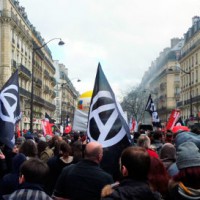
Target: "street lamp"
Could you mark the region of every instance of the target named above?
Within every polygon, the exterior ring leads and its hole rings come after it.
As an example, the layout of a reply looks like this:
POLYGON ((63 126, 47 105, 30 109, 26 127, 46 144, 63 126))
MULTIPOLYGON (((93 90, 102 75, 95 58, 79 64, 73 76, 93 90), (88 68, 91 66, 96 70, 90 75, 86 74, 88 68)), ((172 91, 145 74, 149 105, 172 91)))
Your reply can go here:
POLYGON ((71 83, 73 80, 77 80, 77 82, 81 82, 81 80, 77 77, 75 77, 73 78, 70 79, 71 83))
POLYGON ((51 39, 47 42, 45 43, 41 46, 34 48, 33 47, 32 56, 32 69, 31 84, 31 94, 30 109, 30 132, 33 133, 33 107, 34 91, 34 69, 35 61, 34 56, 35 58, 35 52, 41 49, 47 45, 49 43, 54 40, 60 39, 59 40, 60 40, 58 44, 59 46, 60 44, 60 46, 65 44, 61 39, 62 38, 53 38, 51 39))

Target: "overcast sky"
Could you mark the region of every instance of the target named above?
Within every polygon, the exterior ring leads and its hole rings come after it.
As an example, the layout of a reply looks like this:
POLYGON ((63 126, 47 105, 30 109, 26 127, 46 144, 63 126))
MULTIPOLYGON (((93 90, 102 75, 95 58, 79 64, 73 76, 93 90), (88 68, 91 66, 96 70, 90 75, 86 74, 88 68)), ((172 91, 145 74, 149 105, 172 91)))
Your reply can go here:
POLYGON ((171 38, 177 37, 181 38, 192 24, 192 17, 196 15, 200 16, 200 0, 118 0, 25 0, 19 0, 21 6, 25 7, 30 22, 34 25, 46 42, 52 38, 59 37, 66 43, 65 46, 58 47, 55 40, 48 45, 52 53, 54 60, 58 60, 68 68, 69 72, 69 77, 76 88, 81 93, 93 89, 98 63, 100 62, 103 70, 116 96, 120 96, 130 88, 140 83, 142 76, 163 49, 170 46, 170 42, 171 38), (76 83, 75 77, 79 77, 82 82, 76 83))

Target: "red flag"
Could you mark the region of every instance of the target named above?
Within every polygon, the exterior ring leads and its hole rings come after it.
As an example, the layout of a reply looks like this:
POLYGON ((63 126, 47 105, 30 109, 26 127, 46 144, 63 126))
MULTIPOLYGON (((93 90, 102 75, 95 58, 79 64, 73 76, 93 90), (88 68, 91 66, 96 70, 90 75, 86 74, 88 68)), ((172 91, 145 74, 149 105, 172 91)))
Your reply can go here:
POLYGON ((65 127, 65 131, 63 131, 67 134, 69 134, 71 132, 72 128, 69 124, 68 126, 65 127))
POLYGON ((172 111, 170 115, 169 119, 166 126, 166 130, 172 130, 174 128, 175 124, 178 120, 180 116, 180 110, 176 109, 172 110, 172 111))
POLYGON ((132 118, 131 120, 130 127, 130 131, 132 132, 136 132, 137 130, 137 121, 136 120, 132 118))
POLYGON ((45 119, 43 119, 42 122, 42 127, 44 132, 44 136, 47 135, 53 135, 52 128, 53 124, 49 123, 49 121, 45 119))

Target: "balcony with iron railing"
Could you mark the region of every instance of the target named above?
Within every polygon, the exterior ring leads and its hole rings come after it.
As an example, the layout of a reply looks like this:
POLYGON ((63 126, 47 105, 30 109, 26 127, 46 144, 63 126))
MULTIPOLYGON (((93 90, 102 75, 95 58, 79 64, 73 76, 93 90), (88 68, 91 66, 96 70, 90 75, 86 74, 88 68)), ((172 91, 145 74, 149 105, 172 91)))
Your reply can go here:
POLYGON ((42 86, 42 80, 38 78, 36 80, 36 85, 41 88, 42 86))
POLYGON ((54 98, 56 97, 56 92, 54 90, 51 95, 53 99, 54 98))
POLYGON ((55 86, 56 84, 56 79, 54 77, 50 77, 51 82, 52 86, 55 86))
POLYGON ((19 94, 22 96, 29 97, 30 99, 31 93, 25 89, 21 87, 19 87, 19 94))
POLYGON ((45 69, 44 72, 44 76, 45 78, 49 78, 49 76, 50 76, 48 71, 45 69))
POLYGON ((44 93, 49 93, 49 88, 46 84, 44 88, 44 93))
POLYGON ((12 60, 12 64, 11 62, 12 67, 16 69, 17 67, 17 63, 13 58, 12 60))
POLYGON ((49 102, 45 101, 44 102, 44 106, 49 109, 49 110, 54 111, 56 110, 56 106, 53 104, 49 102))
POLYGON ((19 69, 19 73, 21 73, 29 78, 31 78, 31 74, 30 70, 27 69, 24 65, 20 64, 18 68, 19 69))
POLYGON ((36 103, 42 105, 40 106, 44 106, 45 102, 45 100, 39 96, 35 95, 33 95, 33 99, 35 102, 36 103))

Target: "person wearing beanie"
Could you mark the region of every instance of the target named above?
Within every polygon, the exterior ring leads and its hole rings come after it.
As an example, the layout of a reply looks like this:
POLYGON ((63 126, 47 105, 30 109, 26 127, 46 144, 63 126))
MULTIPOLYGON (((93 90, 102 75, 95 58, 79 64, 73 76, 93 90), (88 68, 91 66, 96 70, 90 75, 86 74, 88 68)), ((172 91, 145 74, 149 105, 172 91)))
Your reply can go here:
POLYGON ((178 173, 178 169, 176 163, 176 150, 173 144, 169 143, 165 143, 162 147, 160 153, 160 158, 164 165, 167 170, 168 173, 171 177, 178 173))
POLYGON ((196 135, 198 134, 192 132, 188 132, 184 131, 185 132, 177 133, 179 134, 175 135, 175 139, 174 140, 176 149, 177 149, 179 145, 185 142, 189 142, 188 141, 195 143, 198 148, 200 148, 200 135, 196 135))
POLYGON ((188 141, 183 143, 178 146, 176 155, 177 157, 176 163, 179 170, 178 174, 172 177, 169 183, 169 189, 171 197, 171 199, 178 200, 187 200, 191 199, 200 200, 200 154, 199 149, 196 145, 195 143, 188 141))

